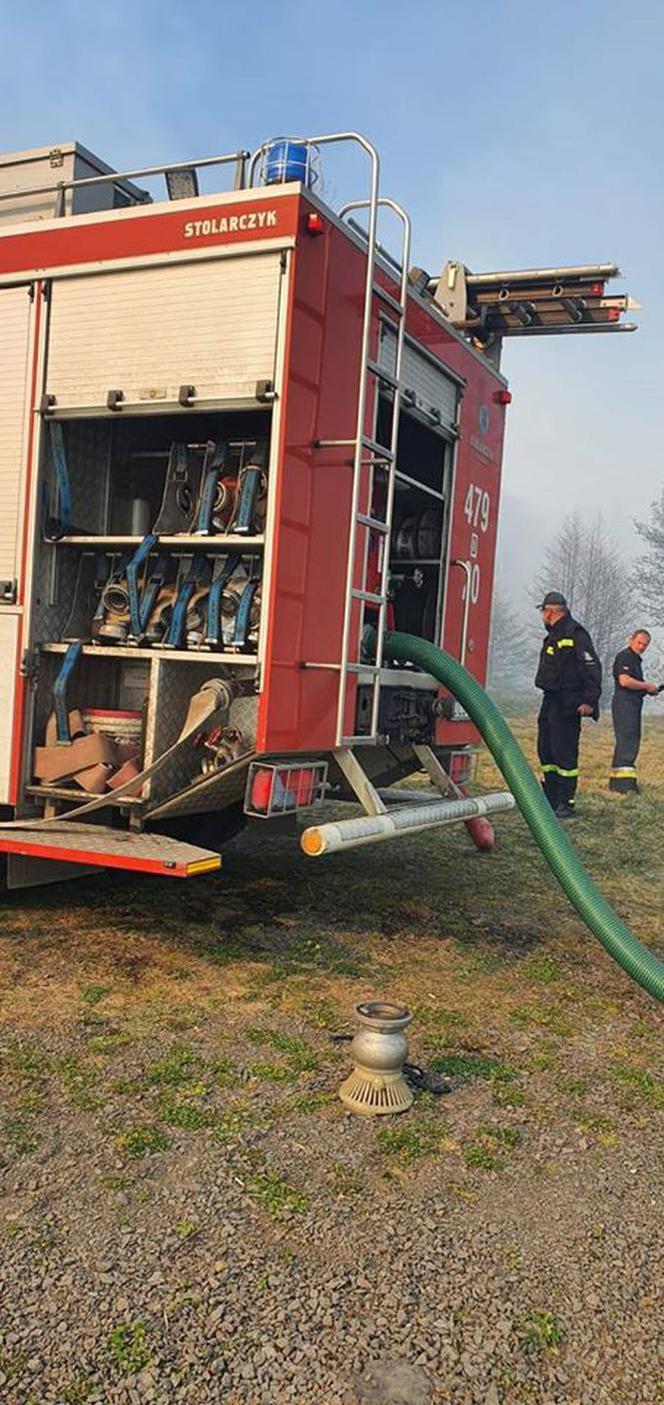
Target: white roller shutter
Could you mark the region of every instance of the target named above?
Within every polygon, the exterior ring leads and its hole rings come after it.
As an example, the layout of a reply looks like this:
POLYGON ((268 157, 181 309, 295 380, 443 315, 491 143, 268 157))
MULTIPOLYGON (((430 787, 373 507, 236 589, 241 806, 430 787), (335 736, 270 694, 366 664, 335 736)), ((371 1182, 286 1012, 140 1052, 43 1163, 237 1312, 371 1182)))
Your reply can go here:
POLYGON ((57 280, 53 285, 46 386, 48 394, 55 396, 55 410, 105 408, 109 390, 121 391, 126 405, 177 402, 180 386, 195 386, 196 402, 253 398, 258 380, 273 380, 281 277, 280 254, 268 253, 153 267, 57 280))
MULTIPOLYGON (((439 421, 445 427, 451 429, 456 426, 459 391, 458 382, 445 373, 444 369, 436 364, 435 359, 418 350, 410 341, 406 339, 403 350, 401 374, 402 398, 407 408, 409 399, 414 408, 426 416, 439 421)), ((396 348, 396 336, 383 322, 379 347, 379 364, 393 375, 394 371, 396 348)))
POLYGON ((14 695, 15 687, 18 617, 16 613, 0 612, 0 804, 8 804, 12 741, 14 695))
POLYGON ((18 574, 18 544, 22 513, 22 493, 25 469, 25 427, 30 323, 32 306, 29 287, 0 289, 0 582, 12 582, 18 574))

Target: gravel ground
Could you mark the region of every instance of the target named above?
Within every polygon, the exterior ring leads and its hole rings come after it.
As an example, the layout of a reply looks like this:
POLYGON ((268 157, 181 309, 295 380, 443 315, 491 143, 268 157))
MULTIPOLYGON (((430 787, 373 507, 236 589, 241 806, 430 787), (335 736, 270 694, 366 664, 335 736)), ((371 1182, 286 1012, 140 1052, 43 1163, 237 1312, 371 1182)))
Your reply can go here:
POLYGON ((68 1039, 12 1043, 5 1053, 20 1088, 39 1086, 49 1110, 38 1145, 31 1151, 29 1123, 18 1119, 3 1175, 0 1385, 5 1405, 113 1405, 118 1402, 338 1405, 495 1405, 503 1401, 601 1405, 658 1400, 658 1202, 651 1137, 632 1138, 627 1153, 577 1125, 563 1125, 550 1098, 541 1116, 542 1071, 520 1081, 532 1111, 494 1106, 496 1085, 469 1079, 446 1098, 421 1097, 413 1114, 382 1124, 349 1116, 325 1090, 336 1087, 347 1058, 318 1037, 318 1068, 287 1085, 250 1074, 256 1064, 240 1062, 209 1091, 209 1053, 219 1045, 207 1034, 120 1048, 96 1054, 104 1066, 102 1107, 80 1073, 87 1046, 68 1039), (205 1107, 209 1126, 166 1126, 163 1144, 133 1156, 117 1127, 155 1128, 154 1099, 165 1087, 184 1109, 205 1107), (458 1154, 480 1126, 500 1133, 500 1167, 468 1165, 458 1154), (203 1062, 192 1067, 182 1056, 185 1048, 203 1062), (154 1083, 154 1071, 166 1068, 167 1084, 154 1083), (390 1134, 411 1139, 391 1148, 390 1134))
MULTIPOLYGON (((661 1190, 657 1155, 662 1103, 659 1013, 591 941, 553 888, 516 815, 500 826, 500 844, 487 860, 469 851, 464 833, 410 840, 320 866, 295 861, 290 839, 250 840, 230 853, 223 877, 173 889, 137 880, 100 879, 24 897, 0 913, 0 1401, 12 1405, 519 1405, 661 1405, 661 1190), (401 1118, 363 1119, 347 1114, 335 1094, 349 1066, 347 1047, 329 1036, 351 1028, 354 1003, 381 994, 412 1006, 411 1057, 455 1084, 449 1096, 418 1095, 413 1109, 401 1118)), ((619 907, 652 943, 660 927, 664 767, 651 750, 648 794, 633 805, 615 805, 602 794, 606 744, 598 730, 595 782, 589 773, 574 841, 619 907)))

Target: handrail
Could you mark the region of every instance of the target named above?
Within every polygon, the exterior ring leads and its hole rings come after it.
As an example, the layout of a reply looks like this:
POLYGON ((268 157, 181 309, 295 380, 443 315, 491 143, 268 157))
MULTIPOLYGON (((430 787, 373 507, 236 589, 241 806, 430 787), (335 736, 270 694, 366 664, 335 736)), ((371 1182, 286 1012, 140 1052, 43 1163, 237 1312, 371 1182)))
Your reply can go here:
POLYGON ((450 565, 462 569, 465 575, 466 583, 462 624, 462 632, 460 646, 460 663, 465 666, 467 647, 469 620, 469 616, 471 601, 472 573, 470 564, 464 560, 456 558, 451 560, 450 565))
POLYGON ((160 175, 166 176, 174 172, 187 171, 218 165, 236 164, 235 189, 245 188, 246 164, 250 156, 248 151, 242 150, 236 152, 212 157, 202 158, 124 172, 103 172, 91 177, 75 178, 65 181, 58 181, 56 184, 21 188, 0 192, 0 201, 14 200, 29 196, 55 193, 60 208, 56 208, 56 217, 60 217, 64 212, 63 196, 65 191, 103 184, 120 185, 124 182, 160 175))

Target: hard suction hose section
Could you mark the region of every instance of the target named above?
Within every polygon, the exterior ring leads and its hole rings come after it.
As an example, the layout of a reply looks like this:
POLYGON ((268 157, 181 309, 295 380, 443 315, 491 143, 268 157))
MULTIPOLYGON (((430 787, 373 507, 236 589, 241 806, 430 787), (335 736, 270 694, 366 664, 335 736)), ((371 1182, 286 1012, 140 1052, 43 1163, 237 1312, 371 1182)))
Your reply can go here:
POLYGON ((659 1001, 664 1000, 664 963, 638 940, 617 915, 583 867, 561 824, 555 817, 525 756, 502 715, 480 685, 455 658, 426 640, 398 632, 390 632, 385 635, 384 654, 386 659, 414 664, 440 681, 461 704, 479 731, 504 777, 535 840, 554 876, 587 926, 628 975, 659 1001))

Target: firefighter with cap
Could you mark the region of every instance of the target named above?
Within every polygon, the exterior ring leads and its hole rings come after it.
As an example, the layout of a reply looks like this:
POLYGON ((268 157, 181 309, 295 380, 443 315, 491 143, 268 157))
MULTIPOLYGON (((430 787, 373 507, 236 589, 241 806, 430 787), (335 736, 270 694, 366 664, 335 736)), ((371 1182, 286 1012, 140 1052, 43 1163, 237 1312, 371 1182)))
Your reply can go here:
POLYGON ((658 695, 662 686, 643 679, 642 657, 651 642, 651 635, 647 629, 639 629, 630 637, 627 647, 619 651, 614 661, 613 672, 615 687, 612 703, 612 715, 615 737, 615 747, 609 778, 609 789, 621 793, 638 792, 637 773, 635 764, 640 746, 642 710, 645 697, 658 695))
POLYGON ((571 616, 564 596, 558 592, 548 592, 539 607, 547 633, 542 647, 535 684, 544 693, 538 720, 538 752, 543 774, 543 789, 558 818, 562 820, 573 818, 579 770, 578 761, 581 724, 584 717, 598 719, 602 671, 600 662, 588 631, 571 616))

